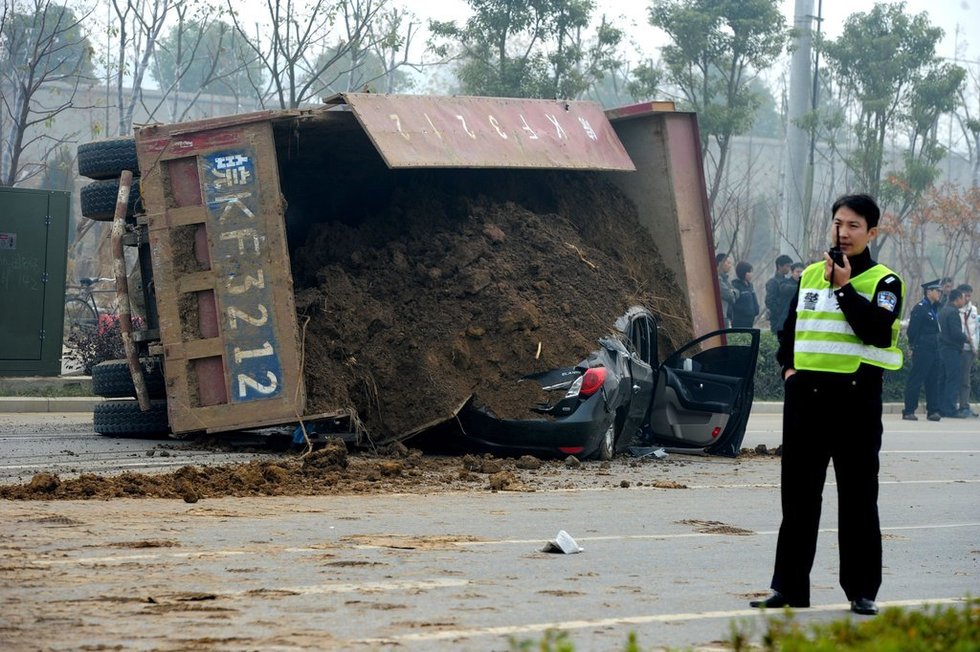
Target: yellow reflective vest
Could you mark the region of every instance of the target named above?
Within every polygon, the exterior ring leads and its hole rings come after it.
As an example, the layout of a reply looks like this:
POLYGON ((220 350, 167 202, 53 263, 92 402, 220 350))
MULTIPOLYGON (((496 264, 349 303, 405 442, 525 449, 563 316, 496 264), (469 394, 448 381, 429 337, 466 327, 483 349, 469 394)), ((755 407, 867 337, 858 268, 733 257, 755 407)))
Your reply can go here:
MULTIPOLYGON (((830 283, 824 279, 824 262, 818 262, 807 267, 801 276, 797 307, 794 354, 795 369, 840 373, 853 373, 863 363, 891 370, 902 368, 902 353, 897 344, 901 320, 896 317, 892 327, 890 347, 882 348, 866 344, 856 336, 838 304, 836 293, 830 290, 830 283)), ((886 294, 880 298, 884 301, 900 299, 904 306, 904 285, 899 277, 884 265, 878 264, 851 279, 850 283, 861 296, 871 301, 880 281, 893 274, 895 287, 890 299, 886 294)))

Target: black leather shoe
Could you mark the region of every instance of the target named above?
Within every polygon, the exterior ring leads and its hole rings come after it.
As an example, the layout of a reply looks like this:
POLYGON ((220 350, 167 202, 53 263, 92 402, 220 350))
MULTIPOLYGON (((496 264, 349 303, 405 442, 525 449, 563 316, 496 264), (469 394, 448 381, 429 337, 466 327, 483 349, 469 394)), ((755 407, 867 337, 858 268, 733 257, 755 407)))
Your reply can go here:
POLYGON ((930 421, 940 421, 942 416, 938 413, 930 413, 926 418, 930 421))
POLYGON ((903 420, 916 421, 918 420, 918 418, 915 414, 911 413, 903 413, 902 418, 903 420))
POLYGON ((750 601, 750 607, 756 608, 775 609, 786 607, 804 608, 809 607, 809 603, 794 602, 790 600, 778 591, 774 591, 770 596, 763 600, 756 600, 750 601))
POLYGON ((865 615, 878 615, 879 609, 874 600, 866 598, 859 598, 850 602, 850 610, 856 614, 865 615))

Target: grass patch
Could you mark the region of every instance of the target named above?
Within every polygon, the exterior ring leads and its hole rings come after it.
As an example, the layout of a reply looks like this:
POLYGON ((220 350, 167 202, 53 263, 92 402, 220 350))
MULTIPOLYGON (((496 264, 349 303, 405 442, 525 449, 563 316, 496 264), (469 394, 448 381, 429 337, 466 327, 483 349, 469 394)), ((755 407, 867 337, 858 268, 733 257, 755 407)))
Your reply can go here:
MULTIPOLYGON (((895 607, 886 608, 877 617, 856 619, 847 617, 824 623, 803 624, 797 621, 792 611, 788 609, 783 615, 767 618, 761 637, 757 637, 758 620, 731 622, 727 646, 735 652, 758 650, 770 652, 977 652, 980 648, 980 600, 968 597, 961 606, 928 606, 920 610, 908 610, 895 607)), ((566 631, 547 631, 539 641, 510 639, 510 652, 575 652, 575 645, 566 631)), ((630 632, 622 650, 628 652, 665 649, 655 645, 641 646, 634 631, 630 632)))
POLYGON ((87 397, 92 395, 91 379, 67 379, 63 380, 47 379, 0 379, 0 397, 60 398, 69 397, 87 397))
MULTIPOLYGON (((805 652, 974 652, 980 649, 980 600, 968 598, 962 606, 928 606, 922 610, 907 610, 895 607, 886 608, 877 617, 857 620, 849 617, 825 623, 816 623, 806 626, 796 621, 791 613, 769 619, 761 643, 761 649, 765 651, 805 652)), ((733 624, 729 643, 735 651, 760 649, 751 643, 752 623, 737 625, 733 624)))

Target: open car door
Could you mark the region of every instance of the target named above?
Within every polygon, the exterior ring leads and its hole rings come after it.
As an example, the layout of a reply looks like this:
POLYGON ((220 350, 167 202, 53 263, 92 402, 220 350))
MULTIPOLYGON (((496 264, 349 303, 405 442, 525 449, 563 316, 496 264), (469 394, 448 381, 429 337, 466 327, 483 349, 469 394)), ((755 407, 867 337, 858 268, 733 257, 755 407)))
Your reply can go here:
POLYGON ((669 356, 659 368, 650 420, 652 442, 663 446, 703 449, 710 453, 732 457, 739 453, 753 399, 754 381, 760 338, 759 329, 734 328, 715 331, 690 342, 669 356))

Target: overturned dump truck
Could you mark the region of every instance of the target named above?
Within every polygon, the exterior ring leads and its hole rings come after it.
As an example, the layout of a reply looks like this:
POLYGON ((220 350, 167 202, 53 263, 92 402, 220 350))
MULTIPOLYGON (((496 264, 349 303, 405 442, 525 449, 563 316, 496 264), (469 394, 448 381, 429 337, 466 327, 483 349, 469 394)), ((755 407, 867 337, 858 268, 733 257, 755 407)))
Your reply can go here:
POLYGON ((466 428, 459 440, 498 451, 609 457, 634 441, 737 452, 751 403, 758 332, 722 330, 695 116, 658 103, 605 111, 590 102, 350 94, 328 98, 323 107, 254 113, 176 124, 139 126, 133 139, 101 141, 79 146, 79 172, 96 180, 82 189, 83 215, 114 222, 117 290, 142 312, 146 329, 123 328, 128 359, 99 364, 92 373, 95 391, 110 399, 96 408, 95 431, 105 434, 165 432, 178 436, 300 424, 307 434, 347 431, 359 442, 382 443, 466 428), (595 434, 568 446, 552 433, 548 442, 532 441, 542 422, 568 419, 575 400, 589 400, 590 423, 576 430, 595 434), (142 283, 127 289, 124 252, 137 259, 142 283), (596 383, 596 371, 615 349, 615 366, 596 383), (557 390, 564 396, 555 405, 546 396, 557 390))

